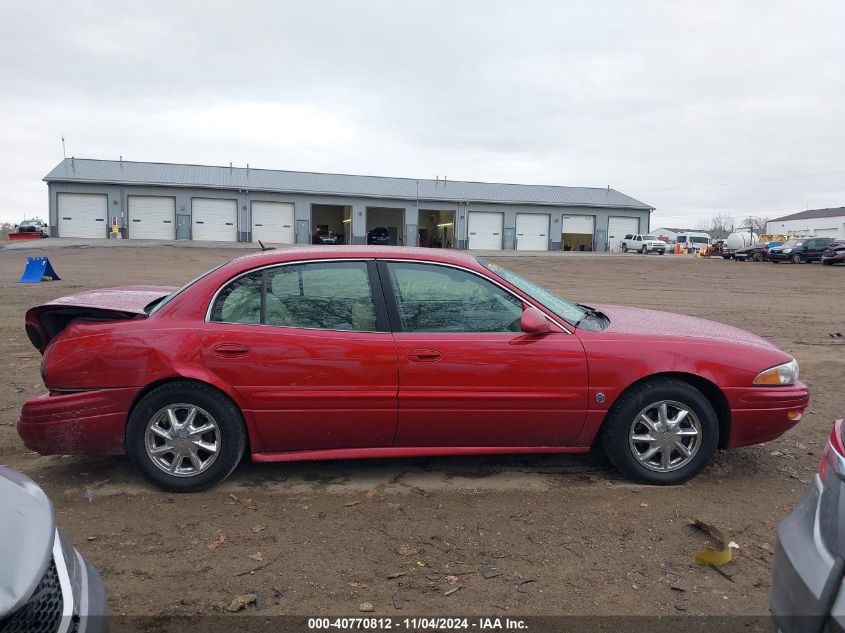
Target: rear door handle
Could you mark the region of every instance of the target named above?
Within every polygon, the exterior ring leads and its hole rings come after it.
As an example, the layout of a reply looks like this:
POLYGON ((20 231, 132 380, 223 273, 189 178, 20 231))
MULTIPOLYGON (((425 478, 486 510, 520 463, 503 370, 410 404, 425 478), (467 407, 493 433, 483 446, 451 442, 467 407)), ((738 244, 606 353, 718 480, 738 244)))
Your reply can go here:
POLYGON ((424 349, 415 349, 407 352, 407 358, 412 361, 419 362, 437 362, 442 358, 442 354, 438 350, 424 349))
POLYGON ((214 346, 213 349, 215 354, 220 357, 227 358, 237 358, 242 357, 248 354, 251 349, 247 346, 236 343, 222 343, 214 346))

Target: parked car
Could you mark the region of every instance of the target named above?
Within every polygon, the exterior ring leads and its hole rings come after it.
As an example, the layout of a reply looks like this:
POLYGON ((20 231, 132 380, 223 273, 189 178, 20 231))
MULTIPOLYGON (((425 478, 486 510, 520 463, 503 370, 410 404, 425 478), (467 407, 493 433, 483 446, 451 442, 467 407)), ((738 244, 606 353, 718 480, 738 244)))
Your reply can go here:
POLYGON ((845 421, 840 419, 836 422, 827 442, 817 473, 813 476, 802 502, 778 527, 773 567, 773 578, 770 596, 770 604, 776 632, 787 633, 810 631, 845 631, 845 582, 843 578, 843 560, 845 556, 845 504, 841 503, 845 495, 845 421))
POLYGON ((3 529, 0 546, 0 631, 16 632, 21 631, 94 633, 106 630, 106 603, 105 592, 99 574, 57 530, 53 506, 42 489, 26 476, 5 466, 0 466, 0 523, 3 529))
POLYGON ((612 305, 587 306, 565 300, 497 264, 462 253, 414 248, 344 247, 333 250, 278 249, 235 259, 178 289, 150 286, 92 290, 40 304, 26 312, 26 330, 33 345, 43 353, 42 375, 49 394, 24 403, 17 429, 27 447, 42 454, 128 454, 135 466, 155 484, 170 490, 192 491, 206 488, 230 475, 247 450, 254 461, 267 461, 486 453, 588 452, 599 438, 614 465, 629 479, 656 484, 676 484, 697 475, 718 449, 754 444, 778 437, 799 421, 809 399, 794 358, 766 340, 742 330, 693 317, 612 305))
POLYGON ((762 262, 766 260, 770 246, 766 243, 756 242, 749 246, 736 250, 734 254, 734 259, 741 261, 747 261, 762 262))
POLYGON ((343 236, 328 229, 320 228, 314 233, 313 242, 314 244, 323 245, 335 245, 343 243, 343 236))
POLYGON ((367 237, 367 243, 371 245, 389 245, 391 241, 388 229, 384 227, 376 227, 369 231, 367 237))
POLYGON ((665 254, 667 246, 665 242, 652 235, 633 234, 629 234, 621 241, 622 252, 635 251, 643 254, 656 252, 661 255, 665 254))
POLYGON ((823 253, 829 246, 833 242, 833 238, 823 237, 816 237, 814 238, 805 238, 791 239, 781 245, 769 250, 768 259, 775 263, 783 261, 788 261, 794 264, 799 264, 803 262, 808 262, 819 261, 823 253))
POLYGON ((845 241, 837 241, 829 244, 822 254, 820 261, 826 265, 831 265, 841 263, 845 263, 845 241))

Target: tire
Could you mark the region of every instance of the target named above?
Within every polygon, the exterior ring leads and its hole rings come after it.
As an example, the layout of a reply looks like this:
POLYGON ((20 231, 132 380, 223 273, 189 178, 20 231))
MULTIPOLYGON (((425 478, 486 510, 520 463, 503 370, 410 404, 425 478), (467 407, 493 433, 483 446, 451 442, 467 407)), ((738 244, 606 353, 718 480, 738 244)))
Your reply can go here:
POLYGON ((762 262, 766 259, 762 253, 755 253, 753 256, 752 260, 755 262, 762 262))
POLYGON ((641 247, 641 253, 643 254, 647 254, 648 252, 646 246, 642 246, 644 247, 641 247))
POLYGON ((628 479, 646 484, 673 485, 685 482, 697 475, 709 462, 717 449, 719 438, 719 424, 713 405, 700 391, 687 383, 673 378, 656 378, 639 384, 620 396, 608 413, 603 429, 603 445, 611 462, 628 479), (641 421, 641 414, 659 420, 660 403, 665 404, 669 420, 676 418, 682 409, 686 409, 686 417, 679 421, 677 428, 687 434, 677 436, 670 433, 663 433, 664 425, 657 423, 657 433, 650 431, 641 421), (679 440, 691 454, 687 458, 675 447, 669 450, 669 463, 666 469, 663 452, 659 447, 650 462, 647 453, 655 444, 648 442, 637 443, 631 437, 655 437, 657 443, 679 440), (695 438, 689 434, 690 430, 698 432, 695 438))
POLYGON ((623 243, 622 246, 622 251, 623 253, 627 253, 628 249, 627 245, 623 243))
POLYGON ((822 260, 822 263, 825 265, 832 266, 834 262, 831 260, 822 260))
POLYGON ((240 410, 228 397, 216 389, 203 383, 181 380, 177 380, 155 388, 138 403, 130 415, 126 430, 126 451, 134 466, 152 483, 162 489, 175 492, 193 492, 206 489, 226 479, 241 460, 246 446, 245 426, 240 410), (177 422, 186 423, 191 410, 195 411, 193 419, 177 437, 165 438, 162 434, 169 435, 173 429, 170 414, 174 412, 177 422), (156 457, 150 454, 148 447, 161 449, 172 444, 177 451, 160 451, 156 457), (200 431, 209 425, 215 427, 195 436, 190 430, 200 431), (202 447, 198 446, 197 441, 204 442, 202 447), (216 445, 216 451, 207 449, 216 445))
POLYGON ((661 250, 657 251, 659 255, 663 255, 665 254, 665 250, 661 250))
POLYGON ((802 263, 803 259, 800 253, 795 253, 790 256, 790 262, 793 264, 798 264, 802 263))

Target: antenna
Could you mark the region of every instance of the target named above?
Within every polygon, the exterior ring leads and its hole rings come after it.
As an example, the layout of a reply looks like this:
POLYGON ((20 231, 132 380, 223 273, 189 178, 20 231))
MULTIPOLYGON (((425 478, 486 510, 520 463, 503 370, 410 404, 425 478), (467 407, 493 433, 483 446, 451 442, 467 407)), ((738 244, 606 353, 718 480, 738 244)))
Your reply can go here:
POLYGON ((63 153, 63 158, 66 159, 65 139, 62 132, 61 138, 63 153))
POLYGON ((75 160, 73 156, 71 158, 72 164, 72 168, 75 172, 75 160))
POLYGON ((122 154, 121 156, 120 154, 120 160, 119 158, 120 166, 122 169, 123 163, 122 154))

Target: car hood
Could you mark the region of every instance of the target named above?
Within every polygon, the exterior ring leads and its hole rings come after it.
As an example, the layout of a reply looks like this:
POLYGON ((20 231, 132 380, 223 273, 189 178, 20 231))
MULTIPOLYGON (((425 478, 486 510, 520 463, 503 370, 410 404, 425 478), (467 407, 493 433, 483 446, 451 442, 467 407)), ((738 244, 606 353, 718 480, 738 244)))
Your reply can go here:
POLYGON ((604 331, 610 333, 639 335, 659 337, 680 337, 693 339, 716 340, 731 343, 739 343, 777 349, 774 345, 765 339, 744 330, 709 320, 666 312, 624 306, 593 304, 594 308, 604 313, 610 320, 610 324, 604 331))
POLYGON ((0 533, 3 537, 0 541, 0 617, 11 613, 27 602, 41 579, 49 563, 55 536, 55 521, 52 505, 42 490, 32 481, 24 475, 4 466, 0 466, 0 533))

